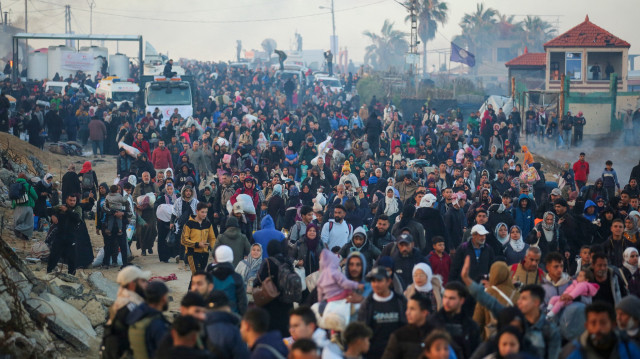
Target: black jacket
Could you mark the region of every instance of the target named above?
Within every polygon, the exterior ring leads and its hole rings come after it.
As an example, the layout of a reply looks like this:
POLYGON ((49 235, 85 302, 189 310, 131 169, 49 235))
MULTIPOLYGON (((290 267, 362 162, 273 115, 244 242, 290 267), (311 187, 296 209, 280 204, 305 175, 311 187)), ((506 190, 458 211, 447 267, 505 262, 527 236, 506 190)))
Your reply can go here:
POLYGON ((419 358, 423 350, 422 344, 424 339, 430 333, 431 327, 427 322, 424 326, 419 327, 409 324, 396 330, 389 338, 382 359, 410 359, 419 358))
POLYGON ((406 290, 409 285, 413 283, 412 271, 416 263, 427 263, 426 257, 422 255, 418 249, 414 247, 412 252, 407 257, 403 257, 400 252, 396 243, 391 243, 384 248, 381 255, 390 256, 394 262, 394 271, 402 283, 403 290, 406 290))
POLYGON ((426 247, 429 251, 432 247, 432 238, 435 236, 441 236, 445 239, 445 243, 448 243, 449 240, 445 229, 443 217, 437 209, 433 208, 419 208, 416 210, 415 219, 422 225, 425 230, 425 235, 426 247))
POLYGON ((470 270, 469 272, 472 279, 477 282, 481 280, 483 275, 488 275, 489 273, 490 267, 495 260, 496 255, 495 254, 492 247, 486 244, 481 249, 480 257, 476 259, 475 251, 471 241, 468 241, 463 243, 458 247, 454 256, 453 256, 450 274, 449 281, 461 281, 461 277, 460 275, 466 256, 470 256, 470 270))
POLYGON ((240 318, 235 314, 222 311, 212 311, 207 314, 204 324, 204 328, 206 339, 206 348, 218 358, 225 359, 249 359, 250 353, 246 345, 242 340, 239 330, 240 318))
POLYGON ((469 358, 480 343, 480 329, 476 323, 462 312, 458 314, 450 315, 445 312, 443 308, 433 315, 429 317, 429 325, 434 329, 443 329, 447 331, 452 338, 454 343, 462 350, 464 358, 469 358))

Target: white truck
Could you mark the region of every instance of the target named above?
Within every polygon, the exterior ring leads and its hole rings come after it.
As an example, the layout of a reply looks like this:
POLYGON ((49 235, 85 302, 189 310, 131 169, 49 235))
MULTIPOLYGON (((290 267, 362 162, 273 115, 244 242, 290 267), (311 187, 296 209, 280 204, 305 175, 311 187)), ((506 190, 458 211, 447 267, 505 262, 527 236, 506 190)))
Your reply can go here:
POLYGON ((107 77, 99 82, 96 91, 96 95, 99 96, 104 97, 105 100, 112 99, 117 106, 120 106, 125 101, 129 103, 129 105, 133 107, 136 102, 140 89, 138 85, 132 81, 123 81, 116 77, 107 77))
POLYGON ((193 115, 193 102, 190 82, 177 76, 169 79, 163 76, 154 76, 152 81, 146 82, 144 86, 145 90, 145 108, 147 112, 154 112, 155 108, 159 108, 165 120, 170 118, 176 108, 179 114, 185 119, 193 115))

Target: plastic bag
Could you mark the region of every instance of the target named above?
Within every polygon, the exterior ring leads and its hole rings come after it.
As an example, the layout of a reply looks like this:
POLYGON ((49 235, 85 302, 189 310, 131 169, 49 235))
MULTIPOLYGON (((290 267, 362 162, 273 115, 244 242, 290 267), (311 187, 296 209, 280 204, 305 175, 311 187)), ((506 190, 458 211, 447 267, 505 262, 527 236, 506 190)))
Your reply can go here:
MULTIPOLYGON (((236 198, 236 203, 240 203, 241 207, 245 214, 256 214, 255 207, 254 207, 252 198, 249 195, 245 194, 239 194, 236 198)), ((233 206, 229 200, 226 205, 228 213, 231 213, 233 210, 233 206)))
MULTIPOLYGON (((94 261, 93 262, 93 267, 97 267, 101 265, 102 265, 104 257, 104 248, 100 248, 100 249, 94 261)), ((117 264, 121 266, 123 265, 122 260, 122 256, 120 252, 119 251, 117 258, 117 264)))
POLYGON ((141 153, 140 152, 138 149, 128 145, 123 142, 119 142, 118 144, 118 148, 124 148, 127 154, 128 155, 134 158, 137 158, 137 155, 141 153))
POLYGON ((306 283, 306 275, 305 268, 303 267, 294 267, 294 269, 297 275, 300 277, 302 286, 302 291, 303 291, 307 288, 306 283))
POLYGON ((169 204, 163 204, 159 205, 156 211, 156 217, 161 221, 166 222, 170 222, 173 209, 173 206, 169 204))
POLYGON ((128 225, 126 230, 127 240, 130 241, 132 240, 135 230, 135 226, 133 225, 128 225))
POLYGON ((326 329, 335 330, 344 329, 349 323, 351 316, 351 305, 345 298, 340 300, 332 301, 327 303, 322 314, 322 319, 320 324, 319 322, 319 327, 326 329))

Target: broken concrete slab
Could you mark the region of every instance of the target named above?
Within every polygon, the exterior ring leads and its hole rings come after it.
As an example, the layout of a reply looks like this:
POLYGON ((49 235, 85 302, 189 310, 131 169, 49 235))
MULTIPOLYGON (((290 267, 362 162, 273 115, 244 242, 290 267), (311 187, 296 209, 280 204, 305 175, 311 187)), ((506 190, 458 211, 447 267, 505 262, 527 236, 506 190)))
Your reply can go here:
POLYGON ((41 294, 36 298, 31 298, 26 301, 26 306, 28 310, 34 314, 45 318, 50 330, 56 335, 80 350, 89 350, 92 345, 96 340, 96 333, 87 317, 71 305, 51 294, 46 292, 41 294))
POLYGON ((117 299, 117 295, 119 287, 117 284, 106 278, 105 278, 101 272, 94 272, 89 275, 88 280, 91 286, 103 294, 107 297, 113 300, 117 299))
POLYGON ((82 295, 84 288, 82 284, 76 283, 67 282, 59 278, 56 278, 49 282, 49 285, 53 294, 63 299, 65 299, 82 295))
POLYGON ((91 323, 93 327, 106 323, 107 309, 103 305, 96 300, 91 300, 83 307, 82 311, 87 317, 91 323))

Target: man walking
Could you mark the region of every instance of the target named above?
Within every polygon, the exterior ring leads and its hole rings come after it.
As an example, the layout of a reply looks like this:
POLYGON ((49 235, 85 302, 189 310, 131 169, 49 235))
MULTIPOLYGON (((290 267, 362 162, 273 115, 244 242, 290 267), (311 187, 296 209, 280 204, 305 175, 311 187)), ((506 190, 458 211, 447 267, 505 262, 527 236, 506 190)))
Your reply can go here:
POLYGON ((211 223, 207 219, 207 214, 208 208, 206 203, 199 202, 197 205, 197 212, 195 216, 191 216, 183 228, 181 243, 185 248, 185 262, 189 264, 192 274, 194 274, 199 271, 203 271, 206 267, 209 254, 209 248, 214 246, 216 240, 211 223))
POLYGON ((98 116, 94 115, 88 125, 89 131, 89 139, 91 139, 94 158, 97 158, 97 151, 99 148, 101 157, 104 158, 104 141, 107 135, 107 130, 105 125, 103 121, 98 118, 98 116))

